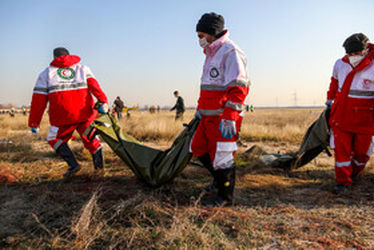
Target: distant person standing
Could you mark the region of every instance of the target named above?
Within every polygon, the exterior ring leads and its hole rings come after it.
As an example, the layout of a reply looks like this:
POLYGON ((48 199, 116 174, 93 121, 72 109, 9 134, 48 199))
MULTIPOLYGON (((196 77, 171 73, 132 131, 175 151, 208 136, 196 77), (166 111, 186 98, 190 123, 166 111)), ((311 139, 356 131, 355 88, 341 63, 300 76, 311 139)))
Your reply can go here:
POLYGON ((228 205, 232 205, 233 201, 233 195, 235 184, 235 171, 234 155, 237 149, 236 142, 240 128, 245 107, 244 101, 249 91, 249 79, 247 69, 247 61, 243 52, 229 37, 228 31, 224 29, 224 17, 215 13, 208 13, 203 15, 197 23, 196 30, 200 45, 203 49, 206 56, 201 79, 200 95, 196 112, 195 117, 200 118, 200 122, 191 142, 191 148, 193 155, 197 157, 210 172, 214 178, 214 182, 205 189, 218 189, 218 193, 215 199, 206 205, 219 206, 224 204, 228 205))
POLYGON ((25 115, 27 115, 27 110, 23 105, 22 107, 22 111, 23 115, 27 116, 25 115))
POLYGON ((62 176, 67 177, 79 171, 81 168, 76 159, 68 144, 75 130, 79 133, 85 148, 91 153, 95 170, 103 170, 103 156, 101 146, 99 139, 95 138, 91 141, 82 134, 97 116, 97 112, 94 108, 93 94, 101 104, 97 110, 102 113, 108 113, 107 97, 103 92, 90 69, 86 66, 79 63, 81 59, 75 55, 70 55, 68 49, 60 47, 53 50, 54 59, 46 69, 40 74, 34 87, 28 124, 32 132, 37 135, 41 120, 48 103, 49 103, 49 116, 50 126, 47 138, 49 144, 56 152, 60 156, 68 163, 68 169, 62 176))
POLYGON ((155 114, 157 110, 156 106, 154 105, 153 105, 149 108, 149 112, 152 114, 155 114))
POLYGON ((122 117, 122 112, 124 107, 125 107, 124 103, 120 98, 118 95, 116 99, 114 102, 115 108, 115 112, 116 110, 118 120, 120 120, 122 117))
POLYGON ((114 116, 116 116, 116 111, 115 104, 113 104, 110 110, 111 111, 111 115, 114 116))
POLYGON ((171 111, 176 110, 176 115, 175 120, 181 119, 181 120, 183 119, 183 115, 185 111, 185 107, 183 98, 180 96, 179 91, 175 90, 173 94, 177 99, 176 104, 169 110, 171 111))
POLYGON ((9 111, 9 115, 12 117, 16 116, 15 115, 15 109, 14 108, 10 108, 9 111))
POLYGON ((254 106, 252 105, 250 105, 250 111, 253 112, 254 112, 254 106))
POLYGON ((334 66, 327 98, 326 105, 331 108, 331 111, 329 123, 332 130, 331 141, 331 145, 335 152, 335 175, 337 184, 334 188, 334 193, 341 193, 345 191, 358 179, 371 155, 373 146, 372 139, 374 131, 374 44, 370 44, 368 39, 363 33, 356 33, 347 38, 343 44, 346 54, 343 58, 337 60, 334 66))

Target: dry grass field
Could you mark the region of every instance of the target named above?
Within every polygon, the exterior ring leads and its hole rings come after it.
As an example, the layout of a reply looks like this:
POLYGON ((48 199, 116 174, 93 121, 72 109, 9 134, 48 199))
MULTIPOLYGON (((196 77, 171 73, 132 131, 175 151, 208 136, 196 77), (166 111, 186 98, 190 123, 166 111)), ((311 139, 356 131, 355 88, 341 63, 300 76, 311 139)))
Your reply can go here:
MULTIPOLYGON (((259 164, 252 158, 246 159, 242 153, 255 144, 272 153, 296 151, 306 129, 318 117, 321 109, 281 109, 277 110, 256 110, 252 113, 247 113, 242 126, 241 139, 248 147, 241 147, 236 158, 238 167, 235 205, 227 208, 207 208, 200 205, 200 200, 210 196, 201 189, 210 182, 211 178, 206 170, 196 166, 189 166, 170 184, 154 189, 145 186, 108 147, 104 145, 106 172, 104 176, 95 176, 90 155, 83 147, 78 136, 70 144, 83 168, 74 178, 64 179, 60 178, 67 165, 57 157, 45 140, 48 127, 47 116, 43 121, 40 135, 32 136, 27 127, 27 117, 22 115, 11 118, 7 115, 0 115, 0 248, 17 248, 110 249, 139 248, 143 249, 176 248, 210 249, 259 248, 267 249, 312 248, 343 248, 374 249, 374 178, 373 161, 370 161, 360 182, 349 191, 341 195, 331 194, 334 182, 333 159, 322 154, 306 166, 290 173, 259 164)), ((122 120, 123 129, 147 145, 165 149, 182 128, 182 122, 174 122, 174 112, 164 112, 153 114, 138 111, 132 113, 131 118, 122 120)), ((194 114, 190 110, 185 116, 186 123, 194 114)))

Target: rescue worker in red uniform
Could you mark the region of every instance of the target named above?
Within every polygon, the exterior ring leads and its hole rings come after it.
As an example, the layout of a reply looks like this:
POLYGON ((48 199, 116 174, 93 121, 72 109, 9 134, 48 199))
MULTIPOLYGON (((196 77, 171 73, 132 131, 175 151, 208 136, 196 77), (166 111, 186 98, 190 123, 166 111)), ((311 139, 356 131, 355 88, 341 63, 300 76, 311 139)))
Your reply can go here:
POLYGON ((374 44, 369 44, 369 40, 363 33, 356 33, 347 38, 343 44, 346 54, 343 58, 337 60, 334 66, 333 73, 327 97, 326 106, 332 106, 329 123, 332 131, 331 140, 331 146, 335 152, 335 172, 337 185, 333 188, 335 193, 341 193, 345 191, 356 181, 363 170, 372 153, 372 137, 374 133, 374 44))
POLYGON ((29 126, 32 132, 36 134, 40 125, 41 120, 48 102, 49 104, 49 115, 50 127, 47 137, 47 141, 68 164, 68 169, 62 176, 67 177, 79 171, 81 167, 76 160, 74 155, 67 143, 72 136, 75 129, 80 135, 83 143, 92 155, 94 166, 97 171, 103 169, 103 155, 99 139, 95 138, 91 141, 82 135, 91 122, 97 117, 97 111, 93 109, 94 103, 93 94, 101 104, 98 110, 101 113, 108 113, 107 98, 88 67, 79 63, 81 59, 75 55, 70 55, 67 49, 60 47, 53 50, 54 59, 50 64, 39 76, 33 91, 29 121, 29 126))
POLYGON ((235 184, 235 170, 234 155, 237 148, 236 142, 242 119, 243 111, 245 107, 244 102, 249 90, 249 82, 247 70, 247 63, 245 55, 237 45, 229 39, 228 31, 224 29, 224 17, 215 13, 207 13, 202 16, 198 22, 196 28, 200 46, 204 49, 206 56, 201 79, 201 87, 197 110, 195 116, 201 119, 191 143, 191 150, 194 156, 198 157, 203 164, 212 174, 214 179, 213 183, 206 188, 207 190, 218 189, 218 194, 212 203, 206 204, 215 206, 230 205, 233 203, 233 195, 235 184))

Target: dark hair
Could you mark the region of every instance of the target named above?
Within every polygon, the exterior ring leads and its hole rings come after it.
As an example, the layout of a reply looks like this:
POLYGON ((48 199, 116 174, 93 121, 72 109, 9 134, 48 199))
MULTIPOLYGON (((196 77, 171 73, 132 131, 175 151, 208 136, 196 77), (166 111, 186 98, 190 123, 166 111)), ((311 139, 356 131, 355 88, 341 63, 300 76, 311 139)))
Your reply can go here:
POLYGON ((53 54, 55 58, 63 55, 69 55, 69 51, 66 48, 62 47, 57 47, 59 48, 55 48, 53 51, 53 54))
POLYGON ((362 33, 356 33, 350 36, 344 41, 343 46, 345 49, 347 54, 358 52, 359 52, 366 49, 368 46, 368 44, 369 40, 367 36, 362 33))
POLYGON ((179 94, 178 90, 176 90, 172 93, 175 95, 179 94))
POLYGON ((214 37, 216 37, 218 39, 223 36, 226 32, 225 30, 223 31, 214 37))

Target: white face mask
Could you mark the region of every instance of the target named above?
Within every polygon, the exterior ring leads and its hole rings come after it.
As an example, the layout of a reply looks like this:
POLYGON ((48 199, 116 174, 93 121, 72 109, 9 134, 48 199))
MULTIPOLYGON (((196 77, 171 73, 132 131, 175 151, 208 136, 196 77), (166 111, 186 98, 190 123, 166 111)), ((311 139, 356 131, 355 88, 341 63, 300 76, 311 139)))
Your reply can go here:
POLYGON ((352 55, 354 56, 349 56, 349 61, 352 66, 356 67, 362 60, 365 56, 359 55, 352 55))
POLYGON ((199 40, 199 45, 203 48, 204 48, 209 45, 209 44, 205 37, 201 38, 199 40))

